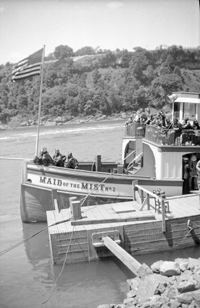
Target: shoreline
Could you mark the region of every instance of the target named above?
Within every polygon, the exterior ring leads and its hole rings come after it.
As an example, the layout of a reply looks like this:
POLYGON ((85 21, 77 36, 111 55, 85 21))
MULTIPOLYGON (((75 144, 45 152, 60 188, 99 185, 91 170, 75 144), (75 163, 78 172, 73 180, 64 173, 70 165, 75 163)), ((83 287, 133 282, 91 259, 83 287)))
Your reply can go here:
MULTIPOLYGON (((78 124, 94 122, 112 121, 123 120, 125 121, 130 115, 130 113, 123 113, 119 114, 115 114, 110 116, 97 116, 79 117, 75 117, 68 119, 67 119, 63 117, 58 117, 54 119, 47 119, 49 118, 42 119, 41 117, 41 122, 40 126, 60 126, 68 124, 78 124)), ((17 129, 28 127, 37 127, 37 121, 31 120, 21 121, 17 118, 16 121, 12 121, 7 124, 1 124, 0 122, 0 131, 8 130, 17 129)))

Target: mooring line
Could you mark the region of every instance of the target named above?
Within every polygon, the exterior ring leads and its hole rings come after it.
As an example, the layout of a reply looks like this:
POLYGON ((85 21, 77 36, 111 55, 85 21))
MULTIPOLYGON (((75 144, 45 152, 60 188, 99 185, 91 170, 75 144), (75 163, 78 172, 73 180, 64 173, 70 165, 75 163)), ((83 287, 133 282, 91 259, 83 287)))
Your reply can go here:
POLYGON ((0 256, 1 256, 17 247, 22 244, 26 242, 40 233, 53 226, 63 223, 67 222, 73 217, 71 217, 67 219, 59 222, 57 222, 49 226, 47 226, 41 230, 32 235, 26 239, 24 239, 24 240, 17 243, 2 251, 0 251, 0 256))
MULTIPOLYGON (((80 206, 82 207, 83 204, 92 193, 94 190, 93 188, 91 191, 91 192, 86 195, 87 196, 81 199, 80 200, 80 201, 83 200, 80 206)), ((110 173, 103 181, 98 184, 97 188, 103 183, 112 175, 115 173, 110 173)))
POLYGON ((48 302, 56 288, 57 288, 57 284, 58 280, 62 274, 64 270, 64 269, 67 259, 68 254, 72 239, 74 232, 74 227, 73 225, 72 233, 70 239, 70 240, 67 251, 66 252, 65 258, 60 272, 55 281, 55 285, 48 298, 43 302, 42 301, 42 305, 48 302))

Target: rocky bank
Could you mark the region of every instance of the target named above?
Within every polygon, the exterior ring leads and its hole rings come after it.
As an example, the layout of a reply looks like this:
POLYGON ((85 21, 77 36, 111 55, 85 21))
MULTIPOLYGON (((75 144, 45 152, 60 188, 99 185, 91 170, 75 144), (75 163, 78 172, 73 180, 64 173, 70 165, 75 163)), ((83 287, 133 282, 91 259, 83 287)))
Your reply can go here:
POLYGON ((179 258, 174 261, 158 261, 152 264, 149 269, 145 264, 144 266, 147 270, 142 272, 135 278, 127 280, 129 292, 127 293, 127 297, 122 304, 104 304, 97 307, 100 308, 200 308, 200 259, 192 259, 194 258, 184 259, 179 258))
MULTIPOLYGON (((79 124, 84 123, 101 121, 112 120, 126 120, 130 115, 130 113, 121 113, 119 114, 114 114, 110 116, 107 116, 98 114, 94 116, 77 117, 67 116, 61 116, 54 118, 50 118, 46 116, 41 117, 41 126, 54 126, 68 124, 79 124)), ((28 127, 37 126, 38 121, 33 119, 24 120, 16 117, 12 119, 9 123, 5 124, 0 123, 0 130, 11 129, 13 129, 23 127, 28 127)))

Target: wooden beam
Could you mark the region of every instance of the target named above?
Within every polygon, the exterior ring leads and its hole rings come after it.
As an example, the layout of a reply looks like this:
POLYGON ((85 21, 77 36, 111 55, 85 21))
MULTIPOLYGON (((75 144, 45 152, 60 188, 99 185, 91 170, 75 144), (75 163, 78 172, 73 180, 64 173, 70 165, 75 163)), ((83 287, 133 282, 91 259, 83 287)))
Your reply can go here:
POLYGON ((128 253, 116 243, 108 236, 106 236, 102 238, 102 241, 105 246, 119 259, 136 275, 138 275, 138 271, 141 267, 141 264, 128 253))
POLYGON ((81 225, 96 224, 113 223, 125 222, 138 221, 155 220, 155 216, 151 214, 148 214, 150 215, 135 217, 124 218, 120 218, 96 219, 93 220, 91 219, 84 220, 84 215, 82 219, 82 220, 71 221, 71 225, 74 226, 81 225))

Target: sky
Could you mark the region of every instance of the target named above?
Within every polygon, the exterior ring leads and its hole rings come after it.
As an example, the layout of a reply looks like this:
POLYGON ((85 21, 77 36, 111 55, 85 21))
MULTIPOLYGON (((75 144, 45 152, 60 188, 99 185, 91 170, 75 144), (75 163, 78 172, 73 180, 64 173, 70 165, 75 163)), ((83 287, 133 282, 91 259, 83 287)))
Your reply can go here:
POLYGON ((118 0, 114 1, 110 0, 0 0, 0 64, 6 64, 7 62, 16 63, 31 54, 45 46, 45 54, 46 56, 53 52, 58 45, 66 45, 72 48, 74 52, 83 47, 88 46, 93 48, 110 49, 112 52, 118 48, 121 50, 125 49, 132 51, 134 47, 139 46, 151 50, 161 45, 171 46, 176 45, 184 47, 195 47, 200 46, 200 21, 199 0, 118 0))

